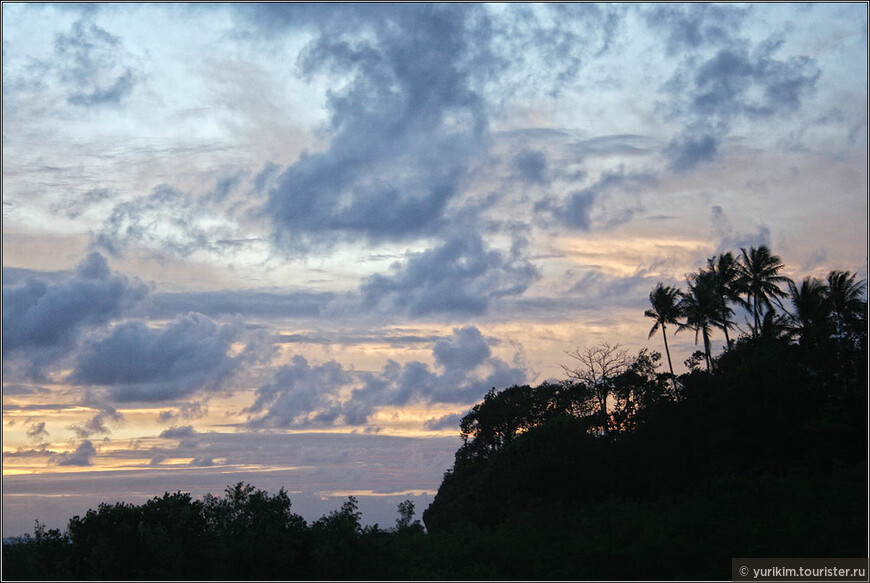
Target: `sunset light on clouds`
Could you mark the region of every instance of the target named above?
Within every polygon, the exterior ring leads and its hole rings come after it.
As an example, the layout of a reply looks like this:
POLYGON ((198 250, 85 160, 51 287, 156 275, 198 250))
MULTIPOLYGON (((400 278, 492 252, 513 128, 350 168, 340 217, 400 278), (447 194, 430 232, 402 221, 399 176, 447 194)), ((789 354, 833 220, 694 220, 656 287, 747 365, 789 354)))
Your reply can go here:
MULTIPOLYGON (((3 537, 26 532, 36 518, 55 527, 103 500, 141 501, 166 491, 213 492, 242 480, 273 492, 285 486, 297 511, 310 520, 339 506, 343 496, 358 494, 364 521, 390 523, 398 501, 412 497, 424 509, 453 460, 460 417, 490 389, 564 378, 565 351, 608 341, 630 349, 662 349, 643 314, 655 283, 685 286, 685 277, 718 252, 765 244, 781 258, 793 280, 842 268, 867 279, 867 6, 863 4, 33 4, 5 3, 3 15, 3 537)), ((697 349, 689 331, 670 338, 676 369, 697 349)))

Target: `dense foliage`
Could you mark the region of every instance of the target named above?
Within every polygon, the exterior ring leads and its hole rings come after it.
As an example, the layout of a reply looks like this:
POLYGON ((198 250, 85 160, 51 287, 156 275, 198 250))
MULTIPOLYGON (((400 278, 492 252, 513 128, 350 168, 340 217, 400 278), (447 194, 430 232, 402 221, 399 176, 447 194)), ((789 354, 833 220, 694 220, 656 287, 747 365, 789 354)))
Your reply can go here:
POLYGON ((64 533, 37 525, 34 535, 3 546, 3 579, 728 579, 731 557, 860 557, 867 553, 867 310, 865 285, 847 272, 831 272, 825 283, 808 277, 800 285, 780 278, 781 262, 765 248, 710 259, 707 269, 689 277, 689 292, 659 284, 650 295, 651 336, 667 327, 693 330, 704 339, 704 348, 687 361, 688 373, 660 372, 662 355, 645 349, 634 356, 609 343, 568 353, 576 362, 564 381, 491 390, 459 423, 463 443, 434 500, 423 516, 426 529, 415 520, 412 501, 400 503, 394 528, 362 527, 355 499, 310 524, 291 511, 291 502, 283 489, 273 496, 241 483, 227 489, 225 496, 195 500, 185 493, 167 493, 142 505, 106 504, 72 519, 64 533), (732 340, 734 308, 745 310, 748 329, 732 340), (725 351, 713 356, 711 336, 717 328, 726 334, 725 351))

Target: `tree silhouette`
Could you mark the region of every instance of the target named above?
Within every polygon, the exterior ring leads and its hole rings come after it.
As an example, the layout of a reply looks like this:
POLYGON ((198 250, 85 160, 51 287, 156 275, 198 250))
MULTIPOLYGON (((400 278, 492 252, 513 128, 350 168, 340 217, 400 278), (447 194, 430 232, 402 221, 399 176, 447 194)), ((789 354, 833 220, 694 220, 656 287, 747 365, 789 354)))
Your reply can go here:
POLYGON ((617 376, 626 371, 631 364, 631 360, 626 351, 617 344, 602 343, 583 350, 565 351, 568 355, 578 361, 579 365, 573 368, 561 365, 570 378, 578 381, 590 390, 598 404, 601 427, 606 433, 611 427, 607 406, 607 398, 613 391, 613 381, 617 376))
POLYGON ((764 311, 774 309, 771 299, 779 304, 779 298, 786 297, 786 293, 780 288, 778 284, 787 284, 790 280, 786 277, 778 274, 784 267, 780 257, 772 254, 767 246, 750 247, 749 251, 741 247, 742 262, 738 265, 740 274, 736 281, 737 286, 747 295, 747 304, 754 317, 753 335, 758 336, 761 328, 764 311))
MULTIPOLYGON (((728 301, 741 305, 744 303, 741 297, 743 292, 740 280, 740 263, 730 251, 708 259, 708 271, 713 274, 716 292, 723 304, 727 306, 728 301)), ((726 338, 726 350, 730 349, 731 343, 729 333, 732 323, 726 314, 721 326, 726 338)))
POLYGON ((808 348, 815 348, 826 338, 830 306, 828 299, 828 290, 824 283, 812 277, 806 277, 799 286, 793 282, 789 282, 789 295, 791 302, 792 310, 789 314, 789 322, 793 333, 797 335, 801 346, 808 348))
POLYGON ((650 330, 648 338, 652 337, 661 326, 661 328, 670 372, 674 388, 676 392, 676 378, 674 373, 667 339, 666 324, 680 325, 678 319, 683 316, 679 305, 680 293, 678 289, 672 286, 664 286, 660 281, 648 296, 652 307, 644 312, 646 317, 652 318, 656 321, 650 330))
POLYGON ((828 294, 831 312, 836 328, 838 337, 842 338, 847 331, 866 318, 867 304, 863 297, 866 290, 866 282, 862 280, 855 282, 856 274, 852 274, 848 271, 835 270, 830 272, 827 278, 828 284, 828 294))
POLYGON ((397 510, 399 517, 396 521, 396 531, 402 531, 417 527, 417 530, 420 525, 419 521, 414 521, 415 509, 415 503, 409 499, 407 499, 397 505, 397 510))
POLYGON ((697 344, 699 332, 703 338, 706 367, 709 373, 712 366, 710 340, 711 326, 722 326, 727 318, 727 313, 731 310, 721 301, 716 289, 715 278, 711 272, 702 271, 686 279, 689 291, 683 295, 679 305, 681 311, 686 319, 686 323, 680 323, 677 331, 688 329, 695 331, 695 343, 697 344))
POLYGON ((769 342, 781 340, 788 340, 792 333, 792 330, 788 316, 783 314, 778 314, 774 309, 769 309, 762 318, 760 327, 758 337, 764 341, 769 342))

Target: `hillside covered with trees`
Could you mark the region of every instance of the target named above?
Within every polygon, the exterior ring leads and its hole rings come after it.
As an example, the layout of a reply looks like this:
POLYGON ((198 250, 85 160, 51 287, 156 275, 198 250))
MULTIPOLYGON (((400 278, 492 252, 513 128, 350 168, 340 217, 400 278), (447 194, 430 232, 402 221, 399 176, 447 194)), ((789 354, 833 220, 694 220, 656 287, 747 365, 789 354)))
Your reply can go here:
POLYGON ((571 351, 565 381, 493 389, 463 417, 459 427, 463 443, 420 525, 409 500, 399 505, 395 527, 362 527, 355 500, 310 524, 291 511, 291 501, 283 490, 273 496, 242 483, 227 489, 225 496, 193 500, 188 493, 165 494, 142 505, 106 504, 72 519, 64 532, 37 527, 33 535, 3 546, 3 579, 728 579, 732 557, 864 557, 867 552, 867 445, 868 429, 866 284, 850 272, 832 271, 825 281, 808 278, 796 283, 782 276, 783 263, 764 246, 712 257, 705 268, 687 278, 685 291, 659 284, 650 292, 650 338, 661 336, 665 354, 645 348, 633 356, 617 345, 606 344, 571 351), (692 332, 703 348, 685 362, 689 372, 674 376, 667 334, 692 332), (714 355, 712 336, 724 335, 724 351, 714 355))

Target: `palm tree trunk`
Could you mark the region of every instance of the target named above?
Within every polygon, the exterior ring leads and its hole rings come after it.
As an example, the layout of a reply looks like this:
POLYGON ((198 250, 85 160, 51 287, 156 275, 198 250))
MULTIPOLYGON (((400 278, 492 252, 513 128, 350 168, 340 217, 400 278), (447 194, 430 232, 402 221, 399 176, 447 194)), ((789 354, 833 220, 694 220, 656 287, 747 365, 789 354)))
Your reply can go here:
POLYGON ((702 332, 704 342, 706 361, 707 368, 707 372, 710 372, 711 368, 711 355, 709 335, 707 330, 705 327, 702 332))
POLYGON ((670 356, 668 344, 665 327, 664 323, 662 323, 662 330, 663 336, 669 368, 672 378, 673 387, 675 392, 677 390, 675 377, 670 356))
POLYGON ((728 332, 727 321, 726 324, 723 328, 726 339, 726 351, 731 349, 730 348, 730 337, 728 332))
POLYGON ((754 323, 753 336, 756 337, 758 336, 760 328, 760 322, 758 306, 758 296, 757 291, 753 296, 753 307, 754 323))

